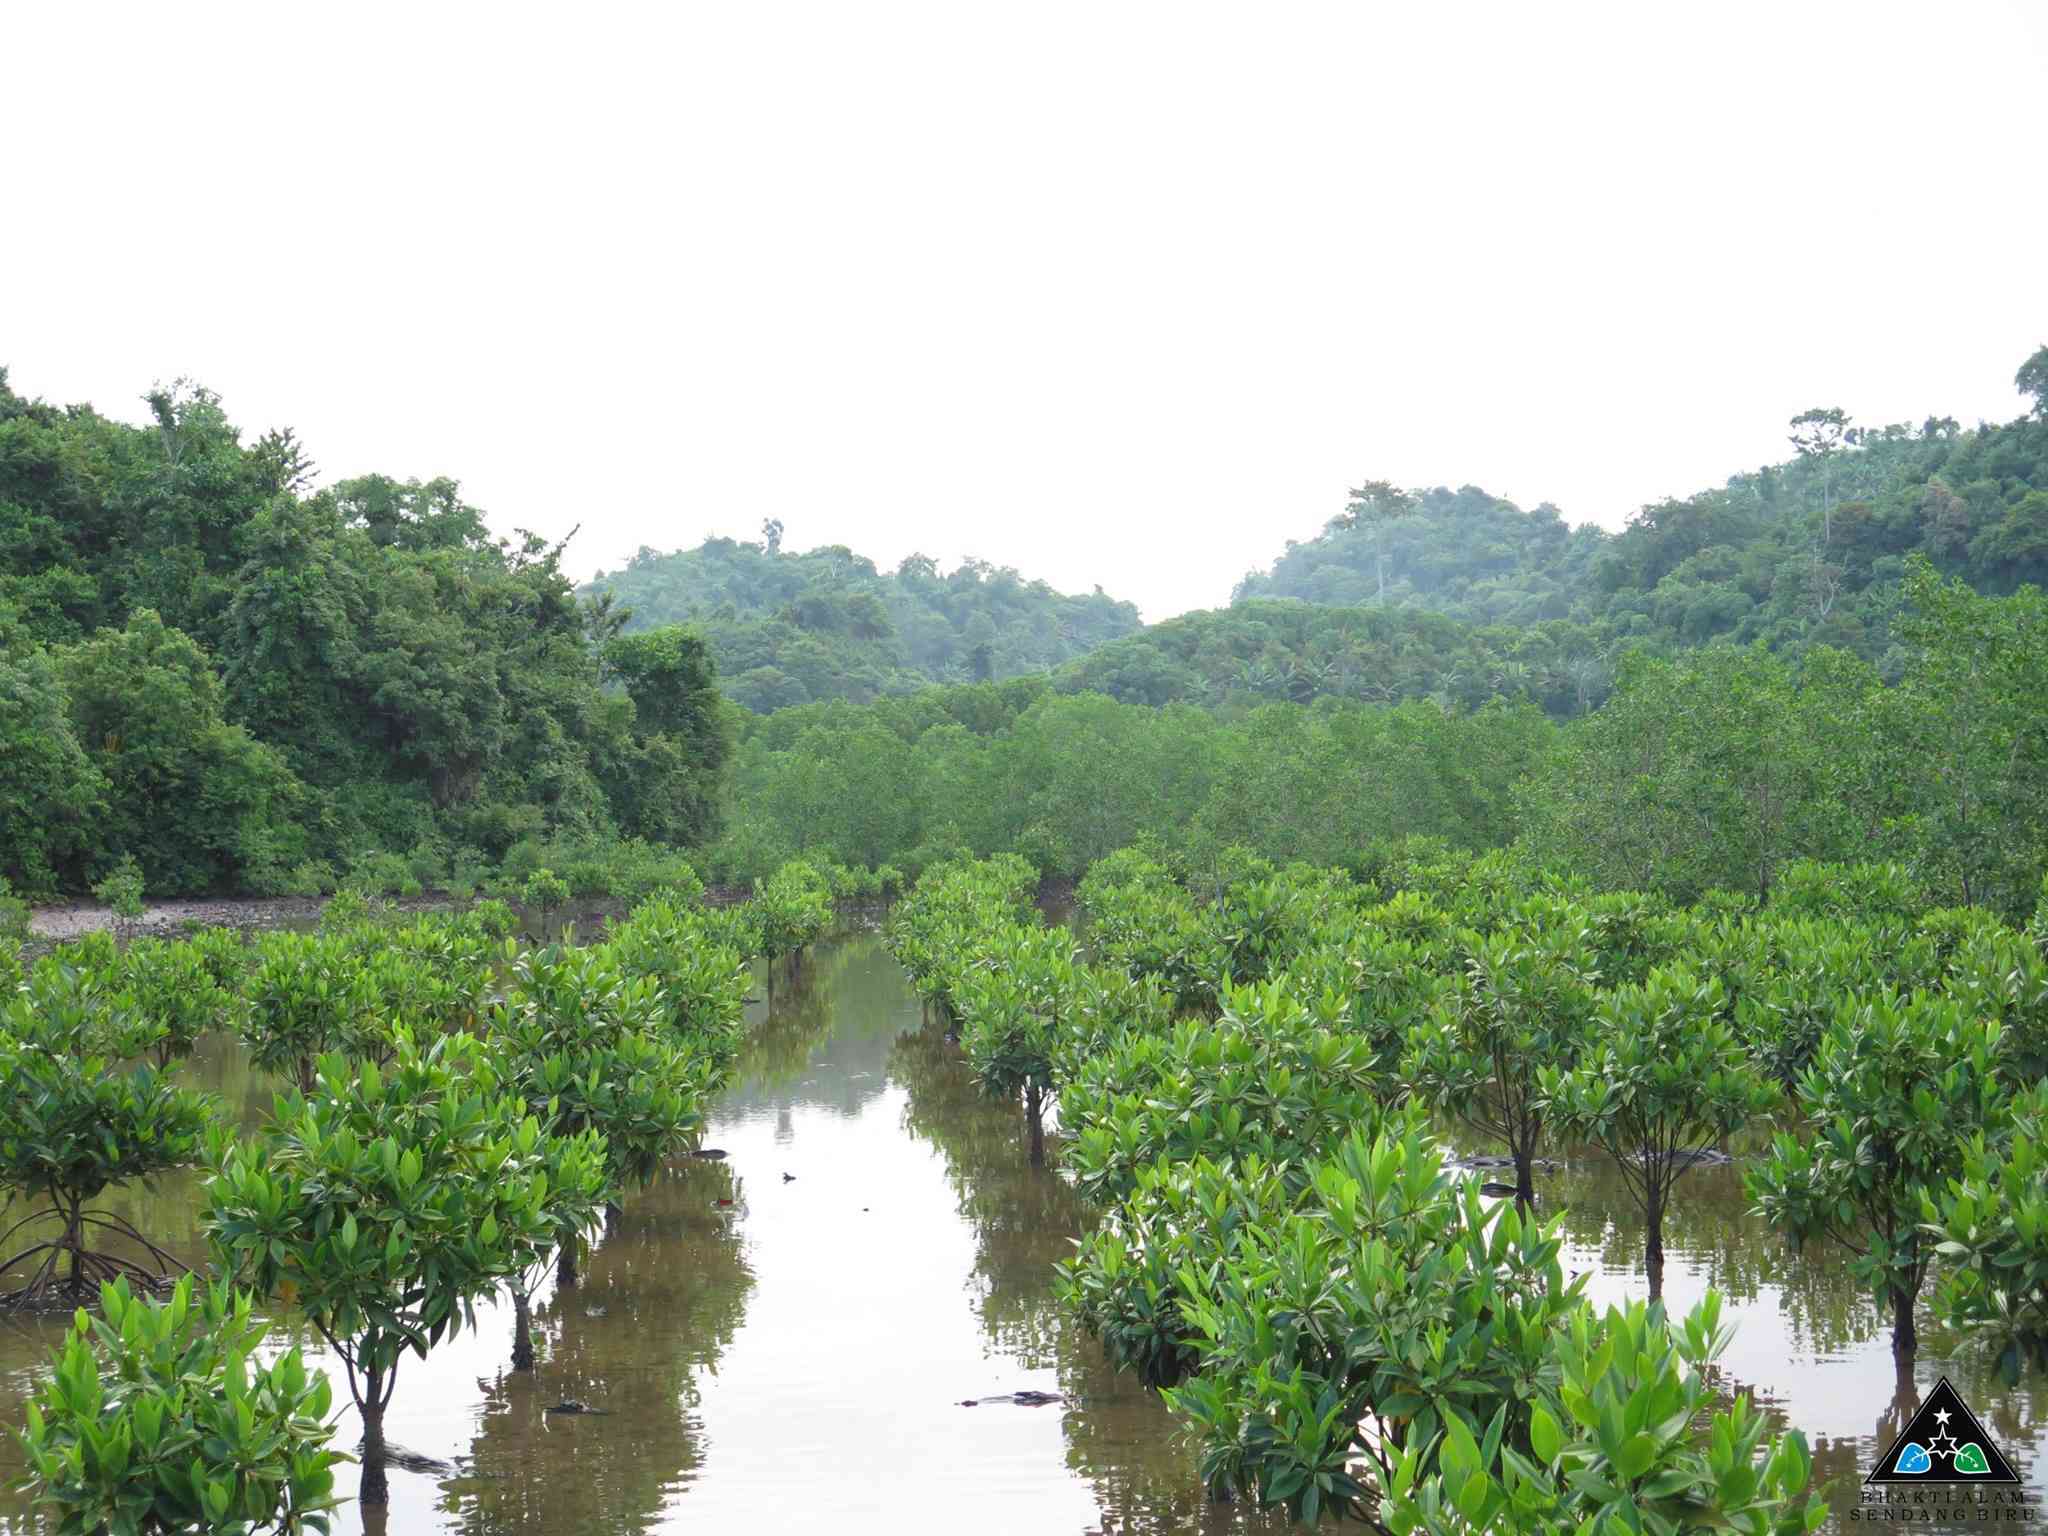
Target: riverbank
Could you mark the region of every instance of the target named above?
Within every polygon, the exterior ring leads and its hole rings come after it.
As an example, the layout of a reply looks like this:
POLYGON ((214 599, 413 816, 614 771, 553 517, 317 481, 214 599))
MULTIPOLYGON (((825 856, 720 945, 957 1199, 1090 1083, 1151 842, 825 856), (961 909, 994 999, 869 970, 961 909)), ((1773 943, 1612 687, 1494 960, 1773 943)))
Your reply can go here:
MULTIPOLYGON (((248 897, 187 898, 149 903, 128 925, 129 932, 154 936, 179 936, 191 928, 217 926, 254 930, 309 925, 317 921, 331 897, 248 897)), ((32 906, 27 933, 32 941, 59 943, 94 932, 114 930, 118 924, 111 908, 90 901, 77 900, 32 906)), ((441 911, 459 904, 445 892, 427 892, 414 897, 382 897, 399 911, 441 911)), ((706 906, 725 907, 750 900, 751 888, 742 885, 706 886, 700 899, 706 906)), ((610 900, 574 904, 568 911, 568 921, 583 922, 624 911, 624 904, 610 900)))

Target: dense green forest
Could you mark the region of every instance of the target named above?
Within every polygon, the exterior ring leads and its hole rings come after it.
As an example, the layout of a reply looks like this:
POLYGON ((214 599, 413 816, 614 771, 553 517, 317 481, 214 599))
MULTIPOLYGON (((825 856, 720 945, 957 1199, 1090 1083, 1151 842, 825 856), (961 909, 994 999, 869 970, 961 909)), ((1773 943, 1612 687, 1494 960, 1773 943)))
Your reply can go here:
POLYGON ((759 544, 712 537, 695 549, 662 554, 644 547, 621 572, 596 577, 584 591, 628 611, 627 626, 687 624, 705 637, 727 695, 756 712, 831 699, 867 700, 940 682, 988 681, 1049 669, 1140 628, 1136 607, 1109 597, 1098 587, 1086 598, 1061 595, 1013 570, 970 559, 944 575, 928 556, 912 555, 887 575, 842 544, 796 553, 782 549, 783 525, 770 520, 759 544))
POLYGON ((1944 900, 2030 908, 2048 832, 2048 647, 2037 581, 2048 574, 2048 348, 2019 373, 2037 409, 2005 426, 1857 429, 1832 411, 1794 422, 1795 459, 1684 501, 1649 508, 1612 536, 1481 495, 1365 486, 1318 540, 1293 547, 1229 607, 1137 630, 1129 608, 1101 595, 1073 600, 974 562, 947 576, 918 560, 885 577, 844 547, 785 554, 779 535, 639 561, 580 597, 543 540, 494 538, 453 482, 357 477, 321 489, 291 433, 244 444, 212 395, 189 386, 153 393, 142 426, 0 392, 0 877, 30 892, 85 889, 131 857, 150 893, 470 885, 573 866, 579 895, 680 848, 708 879, 748 882, 800 854, 912 873, 948 855, 1020 850, 1048 872, 1078 874, 1107 851, 1149 837, 1198 862, 1234 845, 1364 871, 1415 838, 1472 850, 1519 842, 1605 883, 1691 896, 1717 887, 1766 894, 1787 859, 1897 860, 1944 900), (720 698, 719 680, 753 693, 758 712, 720 698), (982 680, 912 687, 921 672, 982 680))
MULTIPOLYGON (((1495 696, 1528 697, 1559 717, 1583 713, 1607 696, 1622 652, 1761 643, 1788 656, 1827 646, 1871 660, 1888 680, 1903 675, 1909 650, 1896 629, 1910 556, 1991 595, 2048 581, 2048 413, 1965 430, 1952 417, 1863 429, 1832 409, 1808 412, 1790 424, 1793 459, 1730 478, 1725 486, 1642 508, 1619 533, 1568 524, 1548 503, 1528 512, 1473 487, 1404 490, 1382 481, 1362 485, 1316 539, 1290 544, 1269 571, 1245 576, 1229 609, 1186 615, 1105 647, 1069 668, 1062 683, 1144 703, 1336 697, 1381 701, 1432 696, 1469 707, 1495 696)), ((2022 390, 2048 400, 2039 356, 2020 371, 2022 390)))
POLYGON ((1328 605, 1376 604, 1441 613, 1478 625, 1530 626, 1556 619, 1604 626, 1616 636, 1675 644, 1763 641, 1776 649, 1823 643, 1877 657, 1892 642, 1888 626, 1906 556, 1918 552, 1982 592, 2005 593, 2048 577, 2048 420, 2039 415, 1963 431, 1951 417, 1863 429, 1838 410, 1816 410, 1791 422, 1792 460, 1732 477, 1723 487, 1643 507, 1619 533, 1567 525, 1548 503, 1528 513, 1474 488, 1402 491, 1383 482, 1367 483, 1312 542, 1291 544, 1269 572, 1245 577, 1234 598, 1289 597, 1328 605))
POLYGON ((147 425, 128 426, 84 406, 58 407, 15 394, 0 373, 0 875, 30 889, 79 889, 124 856, 136 859, 150 891, 317 888, 370 852, 409 856, 430 883, 463 862, 496 859, 524 838, 575 833, 689 843, 706 835, 715 817, 728 731, 702 641, 673 628, 623 636, 605 613, 579 600, 560 568, 561 550, 533 537, 494 539, 454 482, 358 477, 312 492, 313 464, 290 432, 244 443, 213 395, 189 385, 151 393, 147 425))
POLYGON ((1605 888, 1655 889, 1688 901, 1716 889, 1767 897, 1784 865, 1800 859, 1897 861, 1939 902, 2031 912, 2048 858, 2048 602, 2031 586, 2007 597, 1982 596, 1917 559, 1908 566, 1896 628, 1904 672, 1893 682, 1857 655, 1820 646, 1795 659, 1753 645, 1623 657, 1611 699, 1583 720, 1558 723, 1524 698, 1465 710, 1445 701, 1269 703, 1244 711, 1124 703, 1095 693, 1064 694, 1042 678, 937 691, 868 706, 810 705, 749 722, 734 758, 731 821, 701 857, 714 873, 737 876, 812 849, 849 864, 895 863, 911 871, 958 853, 1020 852, 1048 871, 1077 874, 1117 847, 1144 840, 1200 867, 1238 847, 1341 867, 1365 878, 1414 856, 1413 842, 1472 850, 1516 844, 1605 888))
POLYGON ((1429 698, 1470 708, 1496 697, 1529 699, 1560 718, 1584 713, 1608 696, 1622 652, 1760 643, 1794 657, 1817 645, 1856 653, 1895 679, 1907 662, 1895 625, 1908 557, 1918 555, 1981 592, 2001 594, 2048 579, 2048 418, 1964 429, 1951 417, 1865 428, 1826 408, 1790 423, 1791 460, 1732 477, 1725 486, 1643 508, 1618 532, 1568 523, 1549 503, 1528 511, 1474 487, 1401 489, 1381 480, 1360 486, 1314 540, 1290 544, 1269 571, 1246 575, 1227 608, 1188 614, 1140 629, 1134 610, 1103 595, 1072 599, 972 560, 945 577, 923 556, 886 575, 843 545, 790 554, 775 523, 758 544, 719 539, 670 555, 643 549, 626 569, 589 584, 640 623, 690 623, 706 636, 727 694, 756 713, 838 698, 861 702, 928 683, 989 680, 1054 669, 1058 688, 1146 704, 1242 705, 1330 697, 1380 703, 1429 698))
MULTIPOLYGON (((1640 1496, 1677 1532, 1737 1527, 1808 1536, 1826 1519, 1805 1439, 1715 1385, 1729 1337, 1718 1289, 1682 1315, 1656 1305, 1690 1170, 1739 1137, 1750 1217, 1798 1246, 1840 1243, 1860 1299, 1885 1311, 1902 1396, 1911 1398, 1924 1309, 2013 1382, 2048 1369, 2048 598, 2036 584, 2048 350, 2033 418, 2003 427, 1848 439, 1783 471, 1821 499, 1730 538, 1655 508, 1619 535, 1534 536, 1516 581, 1558 586, 1534 611, 1487 612, 1476 529, 1557 521, 1466 494, 1404 499, 1386 529, 1437 516, 1466 533, 1464 564, 1425 585, 1347 522, 1270 579, 1373 582, 1337 604, 1266 593, 1006 677, 982 644, 967 681, 744 710, 721 694, 713 643, 690 625, 634 627, 616 591, 577 594, 543 540, 493 538, 453 484, 358 477, 321 489, 289 434, 245 445, 205 391, 158 391, 142 427, 0 393, 0 826, 7 879, 34 893, 99 884, 131 920, 143 891, 345 889, 308 933, 93 934, 36 956, 19 943, 20 904, 0 887, 0 1184, 35 1203, 0 1262, 22 1278, 0 1305, 80 1307, 26 1420, 27 1485, 76 1508, 165 1507, 181 1530, 326 1508, 334 1496, 331 1408, 343 1386, 362 1425, 360 1502, 389 1500, 384 1422, 406 1353, 423 1361, 488 1297, 507 1298, 513 1371, 543 1369, 536 1298, 573 1292, 586 1257, 688 1150, 712 1164, 711 1222, 747 1199, 725 1150, 695 1144, 739 1057, 753 980, 796 985, 839 897, 903 892, 885 930, 927 1013, 989 1098, 1023 1108, 1021 1158, 1094 1215, 1051 1281, 1055 1302, 1192 1430, 1211 1495, 1411 1533, 1621 1529, 1640 1496), (1596 1310, 1538 1182, 1595 1147, 1623 1171, 1651 1298, 1596 1310), (203 1296, 149 1230, 95 1203, 157 1173, 204 1166, 200 1231, 221 1283, 203 1296), (1804 541, 1811 558, 1868 556, 1823 608, 1812 572, 1720 625, 1687 629, 1702 571, 1763 565, 1804 541), (243 1134, 178 1065, 223 1026, 280 1094, 243 1134), (296 1309, 326 1346, 324 1379, 290 1348, 242 1401, 258 1307, 296 1309), (534 945, 507 904, 401 916, 371 890, 483 884, 521 899, 534 945), (634 898, 594 945, 562 931, 573 896, 634 898), (1044 876, 1075 876, 1088 944, 1039 909, 1044 876), (208 1461, 127 1455, 168 1425, 208 1461), (1968 538, 1932 538, 1950 468, 1968 538), (751 884, 751 902, 707 907, 701 876, 751 884), (1446 1164, 1468 1138, 1512 1185, 1446 1164), (1834 493, 1894 455, 1867 502, 1834 493)), ((978 628, 994 578, 970 572, 961 636, 978 628)), ((826 609, 887 612, 879 596, 841 590, 826 609)), ((740 564, 782 567, 774 538, 740 564)))

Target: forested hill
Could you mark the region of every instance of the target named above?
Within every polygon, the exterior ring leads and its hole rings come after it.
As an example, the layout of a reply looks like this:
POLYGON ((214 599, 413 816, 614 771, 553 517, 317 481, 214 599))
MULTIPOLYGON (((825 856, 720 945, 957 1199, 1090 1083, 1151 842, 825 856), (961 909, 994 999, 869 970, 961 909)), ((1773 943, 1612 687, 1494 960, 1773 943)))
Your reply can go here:
POLYGON ((1576 714, 1605 698, 1619 653, 1634 646, 1665 654, 1703 645, 1761 643, 1791 656, 1821 644, 1861 655, 1895 678, 1904 662, 1894 629, 1907 557, 1917 553, 1984 594, 2003 595, 2024 584, 2048 584, 2048 347, 2022 367, 2017 383, 2039 403, 2028 418, 1966 430, 1949 418, 1863 429, 1835 410, 1809 411, 1790 426, 1795 456, 1690 497, 1642 508, 1619 533, 1568 525, 1548 503, 1529 512, 1475 488, 1404 490, 1381 481, 1364 485, 1315 540, 1290 544, 1269 572, 1247 575, 1228 610, 1187 615, 1097 651, 1062 674, 1061 687, 1098 689, 1132 702, 1423 698, 1472 706, 1496 695, 1530 697, 1555 714, 1576 714))
POLYGON ((32 891, 77 890, 131 856, 151 892, 320 889, 373 853, 429 885, 537 836, 634 834, 669 843, 694 843, 712 830, 730 735, 700 642, 676 629, 622 637, 578 600, 553 548, 534 538, 496 540, 452 481, 401 482, 372 474, 311 491, 312 465, 290 432, 245 443, 212 394, 186 386, 152 393, 144 426, 17 395, 0 370, 0 879, 32 891))
POLYGON ((713 537, 697 548, 664 554, 644 547, 622 571, 597 576, 584 591, 630 611, 629 628, 687 622, 705 637, 727 695, 756 712, 829 699, 862 701, 939 682, 987 681, 1051 669, 1141 627, 1137 609, 1096 589, 1091 596, 1066 596, 1011 569, 970 559, 944 575, 930 558, 915 554, 889 573, 838 544, 796 554, 782 549, 782 525, 770 522, 760 543, 713 537))

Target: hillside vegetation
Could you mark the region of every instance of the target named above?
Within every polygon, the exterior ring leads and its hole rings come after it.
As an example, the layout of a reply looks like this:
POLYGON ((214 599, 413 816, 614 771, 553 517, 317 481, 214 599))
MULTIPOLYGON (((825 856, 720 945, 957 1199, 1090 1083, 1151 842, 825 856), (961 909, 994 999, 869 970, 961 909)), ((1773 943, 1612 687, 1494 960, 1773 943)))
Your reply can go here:
POLYGON ((1568 525, 1549 503, 1528 512, 1476 488, 1404 490, 1382 481, 1363 484, 1316 539, 1290 544, 1269 570, 1245 576, 1228 610, 1189 615, 1097 652, 1071 671, 1072 684, 1143 702, 1333 696, 1387 700, 1431 695, 1468 706, 1496 695, 1529 697, 1560 716, 1584 712, 1607 694, 1620 653, 1634 647, 1662 655, 1709 644, 1758 644, 1795 656, 1822 645, 1870 659, 1888 680, 1900 676, 1908 658, 1895 625, 1909 556, 1992 596, 2048 580, 2048 348, 2023 365, 2017 382, 2038 404, 2027 418, 1965 430, 1951 417, 1865 428, 1833 409, 1809 411, 1789 424, 1790 461, 1732 477, 1724 486, 1640 509, 1619 533, 1568 525))
POLYGON ((147 892, 323 890, 349 874, 391 888, 566 873, 579 896, 672 876, 678 848, 713 880, 754 881, 800 855, 912 874, 948 856, 1020 851, 1046 872, 1078 874, 1110 850, 1147 839, 1198 865, 1240 846, 1369 876, 1428 844, 1474 851, 1516 844, 1603 887, 1768 895, 1788 862, 1892 860, 1941 901, 2031 911, 2048 857, 2048 636, 2038 582, 2048 575, 2048 348, 2019 374, 2037 409, 2005 426, 1856 429, 1832 411, 1801 417, 1792 462, 1644 512, 1616 535, 1476 493, 1363 487, 1344 516, 1243 587, 1231 607, 1140 629, 1128 604, 1060 595, 974 561, 947 575, 916 558, 886 576, 842 546, 790 555, 772 523, 758 545, 717 539, 683 556, 644 556, 581 600, 543 540, 493 538, 453 482, 357 477, 320 489, 290 433, 244 444, 211 395, 189 387, 153 393, 145 426, 0 392, 0 874, 25 891, 86 890, 131 859, 147 892))
POLYGON ((715 816, 729 731, 701 641, 674 629, 623 636, 577 599, 555 548, 534 537, 495 539, 453 482, 356 477, 313 492, 313 465, 288 431, 245 444, 211 393, 186 386, 151 393, 147 425, 129 426, 83 406, 59 407, 15 394, 0 371, 0 877, 32 890, 78 889, 132 857, 150 891, 318 888, 372 851, 388 852, 428 883, 536 836, 625 834, 685 845, 709 833, 715 816))
POLYGON ((644 547, 622 571, 596 577, 584 591, 629 612, 628 627, 687 623, 704 636, 728 696, 757 713, 831 698, 863 701, 940 682, 990 681, 1050 669, 1140 628, 1137 609, 1096 589, 1090 596, 1065 596, 1010 569, 970 559, 944 575, 927 556, 913 555, 888 574, 842 544, 796 553, 782 549, 782 525, 770 521, 759 544, 712 537, 696 548, 663 554, 644 547))

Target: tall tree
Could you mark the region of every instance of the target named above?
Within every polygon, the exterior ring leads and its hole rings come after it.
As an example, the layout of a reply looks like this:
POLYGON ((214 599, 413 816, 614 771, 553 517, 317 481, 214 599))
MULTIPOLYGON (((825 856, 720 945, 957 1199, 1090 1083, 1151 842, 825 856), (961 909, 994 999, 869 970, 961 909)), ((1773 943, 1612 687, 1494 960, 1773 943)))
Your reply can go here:
POLYGON ((611 786, 621 824, 630 832, 661 840, 693 844, 707 838, 715 827, 718 797, 732 745, 727 708, 719 692, 708 648, 700 634, 675 626, 613 637, 603 651, 605 668, 624 689, 633 706, 634 753, 611 786))
POLYGON ((1978 596, 1959 580, 1943 580, 1926 561, 1915 556, 1905 580, 1913 611, 1900 622, 1901 637, 1914 649, 1901 686, 1875 697, 1877 716, 1864 744, 1873 785, 1901 796, 1888 823, 1899 848, 1926 884, 1952 903, 1990 905, 2019 917, 2037 898, 2048 834, 2048 668, 2048 599, 2031 587, 2005 599, 1978 596))
POLYGON ((2048 345, 2043 345, 2021 365, 2015 376, 2015 385, 2019 391, 2033 400, 2033 414, 2038 419, 2048 421, 2048 345))
POLYGON ((1344 515, 1347 527, 1369 527, 1373 536, 1373 547, 1378 586, 1378 601, 1384 605, 1386 597, 1386 534, 1388 524, 1415 511, 1414 497, 1384 479, 1368 481, 1349 492, 1350 500, 1344 515))
POLYGON ((0 645, 0 877, 37 893, 54 889, 63 875, 72 874, 96 838, 89 819, 102 805, 107 780, 78 741, 58 665, 40 645, 0 645))
POLYGON ((223 688, 200 645, 144 608, 120 630, 106 629, 58 657, 76 736, 107 779, 107 812, 99 830, 105 848, 135 856, 152 888, 179 890, 232 888, 246 878, 253 867, 283 856, 297 840, 289 827, 301 790, 277 752, 225 720, 223 688))
POLYGON ((1812 408, 1791 419, 1790 441, 1801 458, 1816 465, 1821 479, 1822 549, 1827 548, 1832 541, 1832 479, 1834 458, 1841 452, 1850 431, 1849 418, 1840 408, 1812 408))

